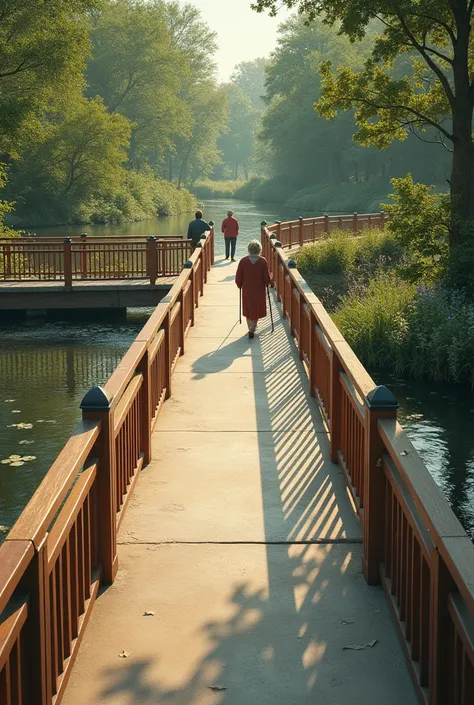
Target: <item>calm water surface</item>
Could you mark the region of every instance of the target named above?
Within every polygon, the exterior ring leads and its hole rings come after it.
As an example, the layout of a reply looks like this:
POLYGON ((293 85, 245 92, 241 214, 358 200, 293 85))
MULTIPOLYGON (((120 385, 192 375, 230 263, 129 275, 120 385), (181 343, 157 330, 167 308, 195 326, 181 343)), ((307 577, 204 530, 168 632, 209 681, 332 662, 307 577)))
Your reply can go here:
MULTIPOLYGON (((124 324, 72 323, 30 323, 0 328, 0 460, 16 455, 37 457, 21 466, 0 465, 0 539, 16 519, 76 425, 80 417, 79 404, 84 394, 92 385, 104 383, 143 324, 149 312, 133 311, 124 324), (11 426, 18 423, 34 424, 29 430, 11 426)), ((469 534, 474 537, 474 393, 459 387, 404 380, 379 372, 374 375, 378 383, 388 384, 401 403, 400 420, 427 466, 469 534)), ((216 255, 223 254, 223 240, 218 231, 228 208, 232 208, 240 222, 240 244, 237 253, 243 254, 247 241, 260 235, 260 222, 297 218, 300 213, 288 209, 233 200, 214 199, 206 202, 203 209, 205 218, 216 222, 216 255)), ((124 225, 49 228, 36 231, 41 235, 72 236, 86 230, 91 235, 180 235, 186 233, 189 214, 124 225)))

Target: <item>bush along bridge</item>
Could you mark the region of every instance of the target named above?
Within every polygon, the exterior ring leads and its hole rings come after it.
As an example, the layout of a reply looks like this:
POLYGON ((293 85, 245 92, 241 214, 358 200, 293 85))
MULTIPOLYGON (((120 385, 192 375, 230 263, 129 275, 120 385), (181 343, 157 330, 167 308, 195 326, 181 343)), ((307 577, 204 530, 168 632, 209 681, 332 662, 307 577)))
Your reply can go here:
POLYGON ((273 274, 274 334, 266 318, 253 341, 247 340, 237 322, 238 305, 233 264, 214 260, 213 232, 205 236, 104 387, 90 389, 82 403, 82 420, 0 548, 0 703, 32 705, 141 702, 186 703, 312 703, 470 705, 474 702, 474 547, 397 421, 397 401, 386 387, 376 386, 286 252, 338 226, 357 229, 386 222, 383 214, 353 217, 304 219, 261 227, 263 251, 273 274))

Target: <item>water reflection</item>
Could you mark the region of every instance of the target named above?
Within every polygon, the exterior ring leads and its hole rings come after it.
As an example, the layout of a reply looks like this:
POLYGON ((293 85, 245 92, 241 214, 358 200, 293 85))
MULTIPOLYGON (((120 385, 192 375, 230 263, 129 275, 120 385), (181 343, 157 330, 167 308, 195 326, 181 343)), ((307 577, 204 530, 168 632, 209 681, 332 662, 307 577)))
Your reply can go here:
POLYGON ((432 382, 413 380, 407 381, 386 373, 376 372, 374 377, 378 383, 385 383, 391 388, 400 403, 399 419, 409 435, 410 439, 469 535, 474 538, 474 393, 469 388, 432 382))
POLYGON ((91 386, 105 382, 146 320, 148 311, 131 312, 124 324, 48 323, 0 327, 0 459, 5 459, 12 455, 36 455, 36 460, 17 466, 0 464, 0 528, 0 540, 19 515, 75 427, 80 417, 79 404, 84 394, 91 386), (18 428, 13 424, 32 424, 32 428, 18 428))

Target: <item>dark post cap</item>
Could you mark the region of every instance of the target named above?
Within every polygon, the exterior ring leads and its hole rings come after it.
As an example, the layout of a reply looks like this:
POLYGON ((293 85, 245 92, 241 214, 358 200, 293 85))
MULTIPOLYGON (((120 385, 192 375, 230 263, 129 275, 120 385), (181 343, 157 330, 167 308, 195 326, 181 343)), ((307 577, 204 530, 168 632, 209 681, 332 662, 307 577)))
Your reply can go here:
POLYGON ((206 240, 206 237, 208 237, 204 234, 203 233, 200 237, 200 240, 206 240))
POLYGON ((270 236, 270 239, 273 240, 277 240, 277 238, 276 234, 272 232, 270 236))
POLYGON ((261 222, 261 226, 262 228, 267 226, 267 221, 263 220, 261 222))
POLYGON ((359 214, 356 212, 355 211, 353 215, 356 216, 359 214))
POLYGON ((155 241, 155 237, 154 236, 150 236, 146 238, 148 239, 147 240, 148 242, 155 241))
POLYGON ((202 248, 202 244, 200 241, 198 243, 197 241, 196 248, 202 248))
POLYGON ((289 269, 297 268, 297 264, 295 260, 293 259, 291 259, 287 261, 287 265, 289 269))
POLYGON ((88 233, 86 232, 82 232, 81 235, 81 237, 85 238, 86 236, 87 238, 88 233))
POLYGON ((280 225, 282 223, 280 222, 282 221, 278 220, 276 221, 275 221, 277 225, 280 225))
POLYGON ((188 260, 184 263, 183 268, 186 269, 192 269, 193 265, 193 263, 189 260, 188 260))
POLYGON ((72 243, 72 239, 70 237, 66 237, 65 239, 64 237, 64 243, 72 243))
POLYGON ((366 402, 369 409, 388 410, 393 410, 399 407, 399 403, 393 393, 384 385, 378 386, 369 393, 366 398, 366 402))
POLYGON ((212 228, 213 227, 215 223, 213 222, 215 221, 211 220, 210 219, 209 224, 212 228))
POLYGON ((274 245, 276 248, 280 248, 282 247, 282 243, 280 241, 276 240, 274 243, 274 245))
POLYGON ((105 410, 109 409, 112 399, 103 388, 99 386, 95 386, 88 391, 83 398, 80 407, 82 410, 95 411, 105 410))
POLYGON ((303 216, 300 215, 298 218, 299 220, 303 220, 304 219, 303 216))

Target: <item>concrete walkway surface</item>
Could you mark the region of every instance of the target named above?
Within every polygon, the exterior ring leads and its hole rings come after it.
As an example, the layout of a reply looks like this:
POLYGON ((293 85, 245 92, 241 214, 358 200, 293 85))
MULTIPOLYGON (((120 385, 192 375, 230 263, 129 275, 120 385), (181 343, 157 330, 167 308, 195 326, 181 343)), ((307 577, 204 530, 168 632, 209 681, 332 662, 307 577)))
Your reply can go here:
POLYGON ((366 586, 361 570, 361 533, 340 469, 329 461, 327 433, 314 400, 309 398, 307 381, 288 331, 273 299, 275 331, 272 335, 269 318, 260 322, 256 338, 250 342, 238 322, 238 295, 234 284, 235 266, 219 260, 214 267, 173 379, 173 395, 163 408, 153 439, 154 459, 140 477, 119 534, 119 572, 115 583, 98 598, 63 701, 64 705, 268 705, 416 705, 417 700, 382 590, 366 586), (367 646, 360 650, 344 648, 352 645, 367 646))

